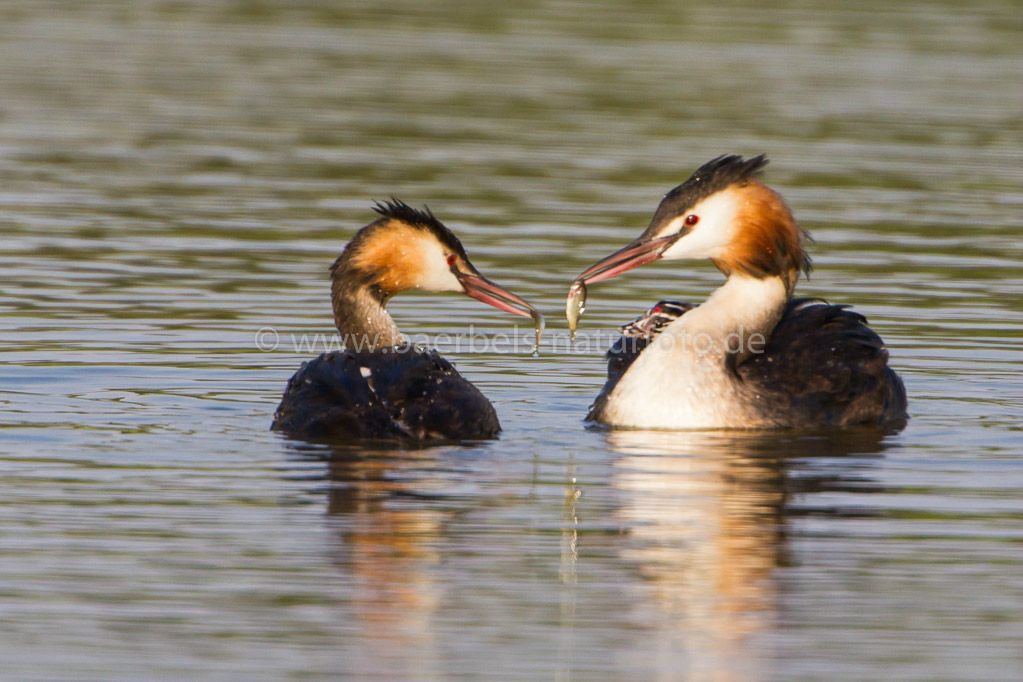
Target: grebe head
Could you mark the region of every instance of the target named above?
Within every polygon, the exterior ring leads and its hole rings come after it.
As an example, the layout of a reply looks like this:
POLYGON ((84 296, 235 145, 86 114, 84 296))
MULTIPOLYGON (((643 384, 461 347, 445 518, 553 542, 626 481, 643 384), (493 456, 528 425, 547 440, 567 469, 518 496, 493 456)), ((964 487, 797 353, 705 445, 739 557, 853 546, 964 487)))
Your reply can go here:
POLYGON ((789 208, 779 194, 762 183, 757 176, 768 162, 764 154, 746 160, 734 154, 715 158, 702 166, 687 180, 667 193, 660 203, 647 229, 633 242, 590 267, 576 279, 586 284, 610 279, 636 267, 658 260, 709 259, 727 276, 733 273, 758 278, 781 277, 791 291, 800 272, 809 273, 811 263, 802 243, 809 237, 796 223, 789 208))
POLYGON ((363 228, 354 236, 331 268, 335 301, 355 288, 368 289, 382 306, 394 295, 406 290, 420 290, 438 292, 461 292, 501 310, 526 317, 539 315, 528 302, 485 278, 472 264, 458 238, 427 209, 418 210, 396 199, 375 204, 374 209, 381 217, 363 228))

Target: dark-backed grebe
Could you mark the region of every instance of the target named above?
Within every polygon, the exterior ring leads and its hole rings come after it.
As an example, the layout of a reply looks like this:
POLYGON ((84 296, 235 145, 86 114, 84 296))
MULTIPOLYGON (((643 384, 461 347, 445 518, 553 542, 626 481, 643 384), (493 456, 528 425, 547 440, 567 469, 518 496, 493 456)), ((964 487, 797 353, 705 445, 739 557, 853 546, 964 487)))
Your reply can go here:
POLYGON ((528 302, 483 277, 473 266, 457 237, 428 210, 419 211, 395 199, 374 207, 381 217, 361 229, 350 241, 331 268, 334 319, 345 350, 325 353, 303 365, 289 381, 271 428, 302 438, 388 438, 422 440, 484 439, 494 437, 501 429, 495 410, 487 398, 437 353, 408 343, 385 308, 391 296, 410 289, 461 292, 506 312, 533 318, 539 331, 543 319, 528 302))
POLYGON ((907 419, 904 383, 888 365, 888 354, 879 336, 868 327, 864 317, 841 306, 810 299, 791 298, 800 273, 808 274, 812 265, 803 245, 806 235, 779 194, 756 179, 768 160, 762 155, 746 160, 738 156, 723 156, 710 161, 663 198, 648 227, 636 240, 585 270, 572 285, 566 308, 573 332, 585 300, 586 285, 612 278, 653 260, 709 259, 728 279, 700 306, 664 300, 627 327, 609 352, 608 379, 587 418, 615 427, 671 429, 702 428, 820 428, 870 425, 888 429, 901 428, 907 419))

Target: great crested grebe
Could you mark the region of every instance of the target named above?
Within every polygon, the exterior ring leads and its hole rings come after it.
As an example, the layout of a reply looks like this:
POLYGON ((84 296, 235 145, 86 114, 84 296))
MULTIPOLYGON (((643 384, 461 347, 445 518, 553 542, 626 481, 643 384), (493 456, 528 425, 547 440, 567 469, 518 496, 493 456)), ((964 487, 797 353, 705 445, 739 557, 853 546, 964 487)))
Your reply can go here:
POLYGON ((569 325, 573 332, 585 301, 586 287, 656 260, 709 259, 726 277, 726 282, 699 306, 664 300, 627 327, 609 352, 608 377, 587 418, 615 427, 670 429, 703 428, 818 428, 870 425, 887 429, 901 428, 907 420, 905 386, 888 364, 888 354, 880 337, 868 327, 864 317, 843 307, 814 299, 792 299, 799 273, 808 274, 812 265, 803 245, 806 235, 779 194, 756 178, 768 161, 763 154, 748 160, 732 155, 718 157, 700 167, 688 180, 664 195, 647 229, 636 240, 585 270, 573 283, 567 303, 569 325))
POLYGON ((333 313, 344 350, 325 353, 303 365, 289 381, 271 428, 303 438, 390 438, 420 440, 493 438, 501 429, 495 410, 487 398, 437 353, 408 343, 384 307, 392 296, 406 290, 458 291, 506 312, 534 318, 538 339, 543 320, 539 313, 523 299, 483 277, 470 262, 459 239, 428 210, 420 211, 394 199, 373 207, 380 217, 357 232, 331 267, 333 313))

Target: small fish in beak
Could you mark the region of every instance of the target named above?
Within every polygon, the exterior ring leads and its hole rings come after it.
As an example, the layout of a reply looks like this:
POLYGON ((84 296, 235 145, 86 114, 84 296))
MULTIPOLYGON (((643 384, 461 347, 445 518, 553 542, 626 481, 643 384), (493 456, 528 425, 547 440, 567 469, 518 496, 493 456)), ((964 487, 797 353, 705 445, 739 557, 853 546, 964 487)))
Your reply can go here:
POLYGON ((587 290, 585 285, 610 279, 635 268, 659 259, 664 251, 678 239, 678 234, 665 237, 655 238, 642 237, 595 263, 578 276, 571 285, 566 302, 566 312, 571 338, 575 338, 578 323, 585 309, 587 290))
POLYGON ((566 316, 570 333, 570 340, 575 341, 578 323, 582 315, 585 311, 587 292, 586 286, 583 280, 577 279, 571 285, 568 296, 566 300, 566 316))

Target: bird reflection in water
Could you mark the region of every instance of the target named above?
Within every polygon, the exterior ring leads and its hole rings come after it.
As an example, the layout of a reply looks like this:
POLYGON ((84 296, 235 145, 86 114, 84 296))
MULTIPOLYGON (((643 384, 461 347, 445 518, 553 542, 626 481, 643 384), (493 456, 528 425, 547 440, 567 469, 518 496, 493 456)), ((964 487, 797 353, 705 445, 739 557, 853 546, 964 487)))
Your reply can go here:
POLYGON ((362 645, 346 653, 345 669, 352 675, 381 675, 388 679, 440 680, 445 677, 440 669, 434 621, 443 589, 436 575, 442 558, 437 548, 452 510, 445 508, 442 489, 448 482, 438 472, 437 450, 353 450, 336 449, 328 462, 330 482, 327 509, 331 526, 341 541, 333 545, 334 559, 352 585, 346 592, 362 645))
POLYGON ((331 556, 339 571, 347 635, 341 644, 345 671, 356 678, 442 680, 466 661, 500 655, 494 636, 516 637, 530 644, 532 670, 553 670, 555 680, 570 680, 583 670, 630 670, 647 679, 756 679, 765 675, 758 662, 768 659, 769 638, 778 610, 778 567, 789 563, 785 523, 794 514, 848 513, 803 499, 802 492, 865 490, 861 476, 865 458, 875 458, 884 446, 880 434, 845 433, 824 437, 744 432, 619 431, 594 434, 608 443, 606 459, 577 461, 569 451, 552 461, 556 471, 526 473, 520 460, 513 476, 491 470, 476 454, 463 461, 457 447, 417 449, 336 449, 325 462, 329 472, 328 517, 331 556), (525 518, 536 527, 494 531, 494 519, 525 518), (612 651, 594 643, 618 641, 612 651), (624 578, 607 583, 608 574, 624 578), (560 528, 558 541, 549 533, 560 528))
POLYGON ((787 563, 784 527, 791 497, 804 486, 842 488, 841 480, 822 481, 820 477, 798 478, 790 475, 788 462, 798 458, 842 455, 854 452, 877 454, 882 436, 873 432, 814 437, 752 432, 681 432, 617 430, 606 433, 609 448, 617 454, 612 485, 621 492, 620 521, 629 532, 620 544, 620 554, 645 580, 637 586, 633 618, 653 632, 656 661, 637 661, 637 665, 666 673, 669 679, 759 679, 756 634, 766 632, 775 620, 777 597, 775 569, 787 563))

